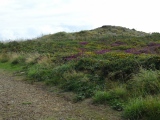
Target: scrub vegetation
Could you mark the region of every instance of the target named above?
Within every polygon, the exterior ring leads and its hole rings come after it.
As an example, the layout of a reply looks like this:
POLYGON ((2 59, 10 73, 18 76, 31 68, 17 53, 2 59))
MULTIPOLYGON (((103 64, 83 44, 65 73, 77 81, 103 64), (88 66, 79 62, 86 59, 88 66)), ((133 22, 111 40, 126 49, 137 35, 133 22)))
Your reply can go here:
POLYGON ((43 82, 50 86, 57 86, 66 91, 73 91, 76 95, 73 101, 77 102, 88 98, 92 98, 94 104, 107 104, 114 109, 122 112, 122 117, 125 119, 135 120, 136 119, 156 120, 160 119, 160 104, 159 100, 160 94, 160 33, 154 33, 150 34, 122 27, 112 26, 103 26, 93 30, 71 33, 61 32, 49 35, 46 35, 35 39, 23 41, 15 41, 4 43, 0 43, 0 67, 10 69, 15 68, 15 70, 23 71, 30 82, 43 82))

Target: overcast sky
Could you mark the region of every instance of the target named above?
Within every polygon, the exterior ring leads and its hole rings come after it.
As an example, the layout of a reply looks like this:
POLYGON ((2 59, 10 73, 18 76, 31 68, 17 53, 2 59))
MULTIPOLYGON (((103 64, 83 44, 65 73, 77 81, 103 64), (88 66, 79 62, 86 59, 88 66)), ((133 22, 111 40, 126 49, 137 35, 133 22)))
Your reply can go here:
POLYGON ((159 5, 160 1, 158 0, 0 0, 0 40, 15 39, 21 39, 33 38, 39 36, 43 34, 49 34, 61 31, 72 32, 83 30, 91 29, 99 27, 103 25, 110 25, 121 26, 129 28, 134 28, 137 30, 147 32, 160 32, 160 14, 159 16, 160 9, 159 5))

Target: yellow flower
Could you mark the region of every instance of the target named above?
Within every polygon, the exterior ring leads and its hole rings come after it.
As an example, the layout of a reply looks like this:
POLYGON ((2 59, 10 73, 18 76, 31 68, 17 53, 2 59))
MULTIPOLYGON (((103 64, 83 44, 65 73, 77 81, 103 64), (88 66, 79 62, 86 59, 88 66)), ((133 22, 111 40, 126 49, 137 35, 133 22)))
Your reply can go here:
POLYGON ((93 56, 96 54, 92 52, 85 52, 86 55, 93 56))

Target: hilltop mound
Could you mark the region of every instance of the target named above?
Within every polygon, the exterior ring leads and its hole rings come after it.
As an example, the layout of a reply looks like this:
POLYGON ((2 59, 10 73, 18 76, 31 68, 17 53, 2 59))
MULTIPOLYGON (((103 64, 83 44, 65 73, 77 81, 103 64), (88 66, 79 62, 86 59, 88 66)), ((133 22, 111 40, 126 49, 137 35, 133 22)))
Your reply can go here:
POLYGON ((143 36, 148 35, 147 33, 139 31, 134 30, 136 29, 131 29, 123 27, 118 26, 104 25, 104 26, 97 28, 91 31, 95 31, 99 33, 99 34, 106 35, 117 36, 121 35, 126 36, 135 36, 139 37, 143 36))
POLYGON ((42 38, 47 39, 75 39, 73 40, 78 39, 94 39, 107 37, 116 36, 127 36, 138 37, 142 37, 148 35, 148 33, 143 32, 135 30, 136 29, 131 29, 123 27, 118 26, 104 25, 101 27, 90 30, 84 30, 77 32, 70 33, 64 32, 60 32, 53 34, 43 36, 42 38))

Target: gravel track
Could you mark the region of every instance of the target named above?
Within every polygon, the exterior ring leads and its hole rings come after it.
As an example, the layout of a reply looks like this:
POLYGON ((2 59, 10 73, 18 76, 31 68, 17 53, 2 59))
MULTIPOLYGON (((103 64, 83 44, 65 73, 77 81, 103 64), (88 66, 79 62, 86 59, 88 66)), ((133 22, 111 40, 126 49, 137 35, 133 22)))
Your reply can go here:
POLYGON ((62 94, 58 92, 57 91, 56 89, 52 89, 52 93, 48 90, 44 88, 46 88, 44 85, 30 84, 24 81, 23 81, 21 77, 17 77, 12 74, 9 73, 2 70, 0 70, 0 120, 120 120, 119 113, 115 111, 114 111, 108 107, 100 106, 95 106, 91 104, 90 100, 86 100, 82 102, 74 103, 66 97, 67 93, 62 94))

